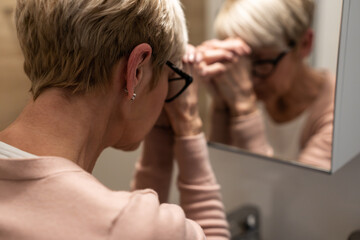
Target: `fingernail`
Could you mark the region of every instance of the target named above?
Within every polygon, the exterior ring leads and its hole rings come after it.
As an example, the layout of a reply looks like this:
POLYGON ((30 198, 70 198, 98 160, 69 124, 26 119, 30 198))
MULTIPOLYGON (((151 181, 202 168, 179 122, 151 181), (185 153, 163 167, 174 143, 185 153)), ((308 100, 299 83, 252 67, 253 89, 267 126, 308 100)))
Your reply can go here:
POLYGON ((190 53, 188 58, 189 62, 192 62, 190 63, 194 62, 195 58, 195 57, 194 53, 190 53))

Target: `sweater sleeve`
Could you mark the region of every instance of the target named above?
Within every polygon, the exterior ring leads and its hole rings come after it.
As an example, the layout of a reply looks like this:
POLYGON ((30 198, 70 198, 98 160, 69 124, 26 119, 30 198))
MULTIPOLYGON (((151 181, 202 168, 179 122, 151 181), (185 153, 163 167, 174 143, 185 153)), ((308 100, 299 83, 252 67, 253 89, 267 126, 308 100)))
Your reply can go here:
POLYGON ((301 152, 299 156, 299 161, 304 164, 313 166, 318 168, 330 170, 331 168, 332 145, 334 113, 335 91, 335 77, 325 71, 326 81, 322 92, 311 108, 311 114, 305 127, 303 133, 301 140, 301 152))
POLYGON ((208 240, 222 240, 229 239, 230 235, 228 230, 228 226, 225 215, 220 192, 220 187, 217 183, 215 176, 210 164, 206 141, 203 133, 196 136, 177 138, 175 141, 175 157, 178 163, 179 168, 178 185, 180 193, 180 200, 181 206, 185 212, 187 218, 191 219, 198 223, 202 228, 208 240))
POLYGON ((232 118, 230 124, 230 128, 232 143, 233 146, 250 151, 254 153, 265 154, 263 155, 272 156, 273 154, 273 150, 269 143, 267 142, 264 123, 263 123, 260 111, 256 111, 250 115, 232 118))
POLYGON ((329 108, 314 124, 312 128, 312 133, 301 152, 299 158, 299 162, 316 167, 329 170, 331 169, 332 146, 333 124, 333 109, 329 108))
POLYGON ((161 203, 167 202, 170 186, 173 167, 173 149, 174 139, 171 129, 159 127, 154 127, 150 133, 146 137, 144 142, 142 155, 136 165, 134 177, 131 186, 132 190, 149 188, 155 190, 159 197, 161 203))

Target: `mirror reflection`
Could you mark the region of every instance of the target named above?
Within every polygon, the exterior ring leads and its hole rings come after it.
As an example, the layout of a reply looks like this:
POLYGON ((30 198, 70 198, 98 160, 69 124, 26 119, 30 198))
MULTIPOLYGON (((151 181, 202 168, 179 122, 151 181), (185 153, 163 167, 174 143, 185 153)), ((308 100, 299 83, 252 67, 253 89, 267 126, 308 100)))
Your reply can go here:
MULTIPOLYGON (((206 117, 209 122, 208 141, 224 144, 264 156, 295 162, 324 170, 331 170, 331 161, 335 83, 334 70, 325 68, 316 68, 312 63, 317 56, 312 54, 316 49, 315 42, 316 32, 314 25, 316 2, 312 0, 226 0, 222 5, 215 19, 214 28, 217 39, 206 41, 197 46, 190 60, 194 58, 194 74, 206 89, 211 101, 206 117)), ((337 47, 328 50, 337 52, 337 47)))

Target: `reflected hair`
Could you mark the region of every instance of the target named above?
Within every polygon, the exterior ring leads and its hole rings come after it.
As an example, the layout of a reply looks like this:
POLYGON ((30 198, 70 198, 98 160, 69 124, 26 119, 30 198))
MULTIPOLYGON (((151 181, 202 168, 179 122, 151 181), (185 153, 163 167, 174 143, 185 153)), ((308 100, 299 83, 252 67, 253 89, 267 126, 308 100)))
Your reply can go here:
POLYGON ((85 93, 95 90, 104 90, 111 86, 111 73, 115 64, 123 57, 128 57, 133 49, 141 43, 147 43, 153 48, 152 61, 154 70, 150 89, 157 85, 156 84, 162 68, 168 60, 179 62, 184 54, 188 40, 187 30, 183 11, 179 0, 47 0, 17 0, 16 14, 15 18, 18 38, 24 57, 24 69, 31 82, 31 90, 34 100, 45 90, 49 88, 63 88, 70 89, 74 93, 85 93))
POLYGON ((289 45, 297 42, 312 24, 315 5, 313 0, 227 0, 223 5, 215 21, 215 31, 218 38, 223 39, 230 37, 240 37, 253 48, 268 47, 277 47, 281 49, 286 49, 289 45))

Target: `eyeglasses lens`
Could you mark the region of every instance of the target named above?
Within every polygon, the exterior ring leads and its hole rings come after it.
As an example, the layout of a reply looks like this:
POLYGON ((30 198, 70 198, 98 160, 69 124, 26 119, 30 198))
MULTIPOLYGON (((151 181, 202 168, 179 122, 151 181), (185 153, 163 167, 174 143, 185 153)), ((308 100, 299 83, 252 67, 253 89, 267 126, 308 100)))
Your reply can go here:
POLYGON ((253 70, 253 74, 256 76, 265 76, 269 74, 273 71, 274 65, 270 63, 264 63, 262 64, 254 64, 252 68, 253 70))
POLYGON ((186 85, 186 80, 181 78, 174 78, 169 80, 168 91, 167 97, 166 99, 168 100, 173 98, 177 96, 183 89, 186 85))

